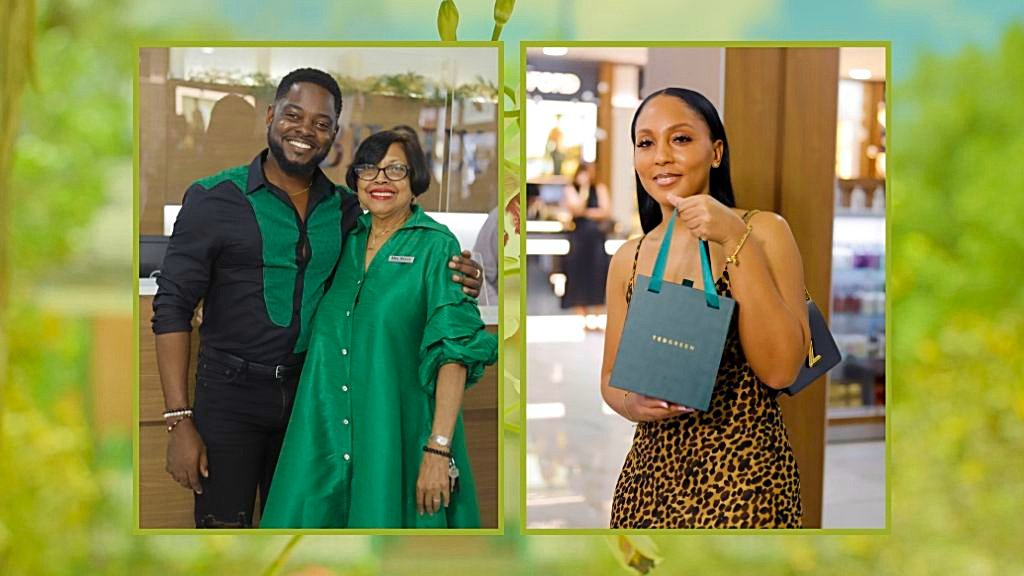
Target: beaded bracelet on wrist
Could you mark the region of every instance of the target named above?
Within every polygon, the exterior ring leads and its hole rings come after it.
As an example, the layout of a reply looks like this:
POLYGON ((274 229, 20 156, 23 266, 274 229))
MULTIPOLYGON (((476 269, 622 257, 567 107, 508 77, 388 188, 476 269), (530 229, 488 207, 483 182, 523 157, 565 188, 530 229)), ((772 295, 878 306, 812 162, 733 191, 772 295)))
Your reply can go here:
POLYGON ((173 431, 181 422, 185 420, 190 419, 190 416, 183 416, 178 418, 171 423, 167 427, 167 432, 169 433, 173 431))
POLYGON ((163 418, 166 419, 180 417, 191 417, 193 414, 193 410, 190 408, 177 408, 179 409, 169 410, 163 413, 163 418))
POLYGON ((442 456, 446 458, 452 458, 452 453, 444 451, 427 446, 423 446, 423 452, 432 454, 442 456))

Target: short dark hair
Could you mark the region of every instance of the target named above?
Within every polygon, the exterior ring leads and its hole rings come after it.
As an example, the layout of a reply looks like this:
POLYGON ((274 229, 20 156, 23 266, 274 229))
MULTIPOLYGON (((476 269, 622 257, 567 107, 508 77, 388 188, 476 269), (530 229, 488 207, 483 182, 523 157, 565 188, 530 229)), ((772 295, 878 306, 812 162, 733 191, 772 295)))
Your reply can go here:
MULTIPOLYGON (((634 145, 636 141, 636 124, 638 116, 649 101, 658 96, 667 95, 680 99, 703 118, 709 129, 711 141, 721 140, 723 144, 723 155, 718 167, 710 169, 710 195, 728 207, 735 207, 735 201, 730 177, 729 148, 724 127, 714 105, 705 97, 696 91, 677 87, 670 87, 655 92, 647 96, 636 110, 631 124, 631 138, 634 145)), ((645 234, 661 223, 662 217, 661 210, 656 201, 647 193, 642 184, 639 175, 635 173, 637 202, 642 228, 645 234)))
POLYGON ((284 98, 295 83, 309 83, 317 85, 323 88, 333 96, 335 115, 337 119, 342 109, 342 96, 340 88, 335 79, 327 73, 318 69, 310 68, 299 68, 288 73, 279 84, 275 96, 275 103, 284 98))
POLYGON ((400 130, 385 130, 374 134, 365 139, 356 150, 351 164, 346 171, 346 183, 350 189, 356 190, 357 182, 355 167, 360 164, 370 164, 377 165, 386 154, 388 149, 392 144, 397 143, 401 145, 406 155, 409 168, 409 177, 411 190, 414 196, 418 196, 426 192, 430 185, 431 178, 425 155, 420 145, 416 132, 412 128, 404 127, 400 130))

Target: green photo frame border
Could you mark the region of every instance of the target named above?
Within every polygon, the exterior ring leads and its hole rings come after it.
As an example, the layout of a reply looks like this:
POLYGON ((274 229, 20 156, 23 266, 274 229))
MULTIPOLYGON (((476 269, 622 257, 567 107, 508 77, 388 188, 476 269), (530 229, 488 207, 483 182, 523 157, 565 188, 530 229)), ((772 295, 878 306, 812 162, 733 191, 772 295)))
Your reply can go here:
MULTIPOLYGON (((891 406, 892 382, 887 382, 885 393, 885 528, 735 529, 548 529, 528 528, 526 496, 526 412, 528 381, 526 369, 527 346, 526 323, 526 286, 521 286, 522 365, 520 405, 520 531, 520 535, 584 535, 591 536, 646 535, 676 536, 691 535, 757 535, 761 536, 798 535, 892 535, 892 421, 891 406)), ((521 191, 526 189, 526 169, 526 80, 527 49, 548 47, 651 48, 817 48, 873 47, 885 49, 886 73, 886 129, 885 138, 886 150, 891 151, 892 123, 892 40, 790 41, 563 41, 559 40, 541 41, 520 41, 520 102, 519 119, 522 135, 520 143, 520 173, 521 191)), ((891 278, 892 164, 887 163, 885 178, 885 273, 887 289, 891 278)), ((885 310, 886 346, 885 369, 888 378, 892 373, 891 361, 892 301, 886 297, 885 310)), ((520 240, 522 274, 526 275, 525 223, 520 240)))
MULTIPOLYGON (((497 337, 499 341, 497 372, 498 402, 496 414, 498 495, 497 502, 497 528, 461 529, 219 529, 214 531, 192 528, 169 529, 165 528, 144 528, 140 527, 139 485, 140 481, 139 436, 140 399, 139 360, 139 235, 140 138, 139 117, 139 91, 140 69, 137 61, 133 71, 133 285, 133 371, 132 444, 133 492, 132 501, 132 535, 244 535, 261 536, 284 535, 374 535, 408 536, 417 535, 442 536, 500 536, 504 534, 504 424, 504 353, 502 325, 504 314, 503 290, 505 274, 503 268, 504 245, 499 241, 499 292, 497 337)), ((133 44, 132 48, 137 58, 141 49, 156 48, 211 47, 236 48, 496 48, 498 76, 497 115, 497 162, 501 162, 504 156, 504 41, 222 41, 182 41, 144 41, 133 44)), ((505 199, 503 171, 499 169, 496 205, 501 209, 505 199)), ((504 235, 504 219, 499 217, 497 239, 504 235)))

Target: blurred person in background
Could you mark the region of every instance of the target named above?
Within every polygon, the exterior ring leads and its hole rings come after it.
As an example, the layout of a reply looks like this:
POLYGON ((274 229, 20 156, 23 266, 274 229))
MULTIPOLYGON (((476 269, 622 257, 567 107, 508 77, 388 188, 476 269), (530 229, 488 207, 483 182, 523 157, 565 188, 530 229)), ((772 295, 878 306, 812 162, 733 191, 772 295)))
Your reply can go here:
POLYGON ((360 217, 343 251, 335 280, 319 306, 313 325, 309 350, 261 527, 270 528, 477 528, 480 523, 474 483, 470 469, 461 414, 463 392, 480 378, 485 367, 497 361, 497 338, 486 332, 476 302, 450 280, 449 258, 460 253, 458 241, 448 228, 429 217, 414 200, 428 189, 430 181, 426 160, 415 134, 395 130, 376 133, 359 145, 345 179, 368 212, 360 217))
MULTIPOLYGON (((472 252, 475 258, 478 257, 483 268, 485 282, 482 288, 481 305, 497 305, 498 301, 499 261, 499 250, 497 238, 499 215, 504 215, 496 205, 488 214, 478 233, 472 252)), ((502 241, 507 242, 509 233, 505 232, 502 241)))
MULTIPOLYGON (((251 161, 253 150, 258 150, 263 142, 257 127, 261 122, 255 107, 238 94, 229 94, 216 102, 211 111, 209 124, 196 155, 204 166, 217 170, 225 166, 233 166, 251 161)), ((207 170, 200 174, 209 174, 207 170)))
POLYGON ((526 220, 534 220, 539 221, 556 219, 556 215, 552 213, 548 206, 541 197, 540 186, 535 183, 527 183, 526 188, 527 201, 526 210, 526 220))
POLYGON ((729 149, 724 128, 715 107, 700 93, 680 88, 667 88, 647 96, 635 114, 632 126, 638 204, 644 237, 627 241, 613 257, 607 285, 608 315, 600 391, 606 404, 638 426, 615 488, 610 525, 614 528, 801 528, 800 477, 775 393, 793 383, 808 349, 810 336, 800 253, 786 220, 776 214, 736 208, 730 178, 729 149), (651 275, 670 218, 677 218, 664 276, 666 283, 694 279, 693 289, 704 290, 697 239, 707 239, 717 292, 738 302, 729 329, 709 410, 703 412, 609 386, 636 274, 651 275))
POLYGON ((604 289, 608 272, 609 258, 605 250, 606 229, 610 222, 610 198, 606 185, 596 182, 596 168, 594 164, 581 161, 570 185, 565 186, 563 193, 563 205, 572 217, 573 229, 569 235, 570 249, 564 260, 564 270, 566 277, 565 289, 561 304, 564 309, 574 309, 583 317, 587 329, 599 329, 600 325, 597 316, 605 302, 604 289))
POLYGON ((565 153, 563 149, 563 132, 560 127, 562 115, 556 115, 555 120, 556 125, 550 130, 546 144, 546 149, 550 156, 552 161, 552 174, 557 175, 562 175, 562 164, 565 157, 565 153))

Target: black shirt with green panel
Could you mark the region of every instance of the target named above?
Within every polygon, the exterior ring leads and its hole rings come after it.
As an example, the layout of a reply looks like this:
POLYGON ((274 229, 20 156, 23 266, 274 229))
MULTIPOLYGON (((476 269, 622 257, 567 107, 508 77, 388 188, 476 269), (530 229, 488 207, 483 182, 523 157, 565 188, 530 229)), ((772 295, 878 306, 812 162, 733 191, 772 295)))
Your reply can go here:
POLYGON ((343 187, 337 187, 317 168, 311 183, 305 221, 301 218, 285 192, 267 181, 262 168, 268 150, 264 150, 247 166, 239 166, 198 181, 187 190, 168 245, 154 297, 152 327, 155 334, 189 331, 196 304, 203 301, 203 319, 200 329, 201 344, 258 364, 290 364, 307 349, 312 317, 333 276, 344 239, 362 212, 354 193, 343 187))

